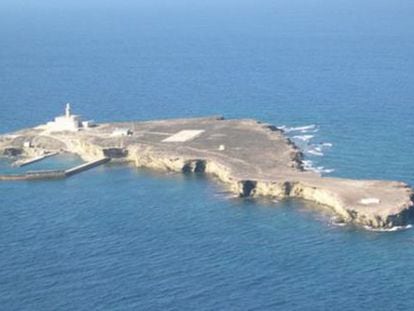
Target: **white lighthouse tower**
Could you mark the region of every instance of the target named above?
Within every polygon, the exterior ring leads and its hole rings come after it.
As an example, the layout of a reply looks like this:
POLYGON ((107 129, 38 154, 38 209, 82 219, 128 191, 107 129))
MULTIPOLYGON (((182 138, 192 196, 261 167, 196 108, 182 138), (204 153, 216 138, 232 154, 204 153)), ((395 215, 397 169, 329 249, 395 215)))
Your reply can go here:
POLYGON ((67 103, 65 109, 65 114, 66 118, 70 118, 71 114, 71 108, 70 103, 67 103))

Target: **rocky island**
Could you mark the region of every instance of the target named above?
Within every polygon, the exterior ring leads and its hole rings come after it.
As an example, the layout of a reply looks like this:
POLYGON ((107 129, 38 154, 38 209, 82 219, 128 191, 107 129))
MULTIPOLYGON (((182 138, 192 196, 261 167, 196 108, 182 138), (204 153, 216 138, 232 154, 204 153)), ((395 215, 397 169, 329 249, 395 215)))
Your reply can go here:
POLYGON ((322 177, 317 173, 304 170, 302 153, 284 134, 283 130, 271 125, 248 119, 228 120, 219 117, 97 124, 90 121, 81 121, 79 116, 72 115, 68 105, 65 114, 46 124, 0 136, 0 154, 15 158, 21 166, 61 152, 75 153, 89 162, 75 169, 59 172, 44 171, 20 175, 1 175, 0 180, 52 178, 59 178, 69 176, 77 172, 109 161, 133 163, 137 167, 143 167, 160 170, 189 173, 193 172, 204 173, 214 176, 227 186, 230 191, 242 197, 270 196, 277 199, 294 198, 312 201, 332 210, 345 222, 351 223, 376 229, 384 229, 407 225, 410 221, 410 215, 413 208, 414 191, 406 184, 401 182, 376 180, 356 180, 322 177))

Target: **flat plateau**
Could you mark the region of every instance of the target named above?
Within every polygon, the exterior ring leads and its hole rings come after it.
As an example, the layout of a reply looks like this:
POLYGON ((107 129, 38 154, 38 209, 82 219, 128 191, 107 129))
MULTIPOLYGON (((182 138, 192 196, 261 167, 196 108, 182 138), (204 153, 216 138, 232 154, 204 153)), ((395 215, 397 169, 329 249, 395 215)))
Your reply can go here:
POLYGON ((277 199, 296 198, 313 201, 333 210, 342 221, 376 229, 385 229, 408 224, 413 206, 414 191, 405 183, 393 181, 371 180, 356 180, 322 177, 316 173, 303 170, 302 152, 284 135, 283 131, 273 126, 249 119, 233 120, 226 120, 220 117, 201 118, 99 124, 94 127, 77 131, 64 131, 52 132, 44 125, 0 136, 0 154, 17 155, 21 158, 39 156, 39 154, 58 152, 69 152, 77 154, 86 160, 91 161, 105 157, 118 162, 132 162, 138 167, 189 173, 196 172, 214 175, 227 186, 230 191, 242 197, 270 196, 277 199))

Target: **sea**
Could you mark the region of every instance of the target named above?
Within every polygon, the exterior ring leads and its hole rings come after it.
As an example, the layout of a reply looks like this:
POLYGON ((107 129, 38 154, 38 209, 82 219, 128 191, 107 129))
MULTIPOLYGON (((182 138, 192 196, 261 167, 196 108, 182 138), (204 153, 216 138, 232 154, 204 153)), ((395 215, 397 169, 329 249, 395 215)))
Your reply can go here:
MULTIPOLYGON (((348 178, 400 180, 414 186, 414 2, 410 0, 211 0, 207 1, 185 0, 78 0, 0 0, 0 133, 6 133, 47 122, 63 112, 64 104, 70 101, 74 112, 97 122, 144 120, 221 115, 227 118, 252 118, 281 127, 304 150, 307 169, 319 171, 322 175, 348 178)), ((158 172, 126 166, 106 165, 63 180, 0 183, 0 310, 384 310, 414 310, 414 228, 406 227, 384 232, 337 223, 329 210, 311 203, 297 200, 243 199, 233 197, 217 180, 208 176, 158 172)), ((78 160, 59 158, 52 161, 55 168, 61 164, 78 160)))

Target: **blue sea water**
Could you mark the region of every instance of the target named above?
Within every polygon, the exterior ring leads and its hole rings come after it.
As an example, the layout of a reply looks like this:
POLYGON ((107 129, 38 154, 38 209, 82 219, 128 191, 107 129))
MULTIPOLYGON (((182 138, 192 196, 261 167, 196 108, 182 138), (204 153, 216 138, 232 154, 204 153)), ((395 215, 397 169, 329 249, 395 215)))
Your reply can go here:
MULTIPOLYGON (((331 176, 401 180, 414 186, 414 18, 414 2, 407 0, 385 1, 250 0, 174 1, 33 1, 1 0, 0 8, 0 132, 4 133, 45 122, 62 111, 64 103, 71 102, 75 111, 96 121, 141 120, 221 114, 229 118, 253 118, 281 126, 293 127, 315 125, 308 133, 292 132, 292 136, 313 135, 309 148, 317 148, 319 143, 331 143, 332 147, 323 149, 324 156, 306 155, 315 165, 334 170, 331 176)), ((12 183, 0 182, 0 310, 412 310, 414 303, 414 229, 388 233, 372 232, 350 226, 338 227, 332 224, 330 214, 309 203, 297 201, 270 202, 229 198, 218 182, 207 177, 156 173, 131 167, 108 166, 97 168, 65 180, 12 183)))

